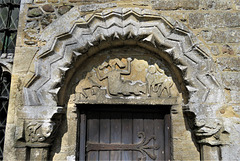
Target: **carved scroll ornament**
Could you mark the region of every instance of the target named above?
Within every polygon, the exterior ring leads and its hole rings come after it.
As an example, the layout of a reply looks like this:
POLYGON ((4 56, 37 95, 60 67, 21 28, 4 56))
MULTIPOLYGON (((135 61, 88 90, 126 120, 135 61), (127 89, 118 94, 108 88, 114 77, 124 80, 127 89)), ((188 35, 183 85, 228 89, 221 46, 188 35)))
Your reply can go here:
POLYGON ((56 126, 57 125, 53 122, 28 122, 25 129, 25 138, 26 142, 31 144, 34 143, 50 143, 51 141, 51 137, 55 130, 56 126))
POLYGON ((94 143, 88 142, 86 146, 87 148, 86 150, 87 152, 92 151, 137 151, 141 153, 143 157, 139 158, 142 161, 146 160, 146 156, 148 156, 152 159, 154 160, 158 157, 153 153, 153 154, 146 150, 155 150, 159 149, 159 146, 155 145, 147 145, 149 144, 151 140, 156 140, 155 136, 149 137, 151 138, 146 139, 145 133, 143 132, 139 132, 138 135, 138 137, 142 139, 139 143, 135 144, 114 144, 98 143, 94 143))

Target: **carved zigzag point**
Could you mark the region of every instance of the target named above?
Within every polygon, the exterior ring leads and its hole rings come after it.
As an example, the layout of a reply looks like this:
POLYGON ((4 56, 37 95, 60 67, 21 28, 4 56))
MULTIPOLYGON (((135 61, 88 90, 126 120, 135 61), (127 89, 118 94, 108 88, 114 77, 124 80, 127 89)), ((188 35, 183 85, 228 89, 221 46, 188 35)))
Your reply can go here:
POLYGON ((59 67, 59 69, 61 72, 65 72, 70 68, 64 67, 59 67))
POLYGON ((113 39, 120 39, 120 38, 117 32, 115 32, 113 36, 113 39))
POLYGON ((101 42, 102 41, 105 41, 106 39, 104 35, 102 33, 99 38, 101 42))
POLYGON ((178 68, 183 71, 186 71, 188 67, 186 66, 181 65, 177 65, 178 68))
POLYGON ((163 51, 165 51, 165 52, 171 55, 173 55, 174 48, 169 48, 163 51))
POLYGON ((58 88, 52 89, 48 91, 50 94, 57 94, 59 92, 60 88, 59 86, 58 88))
POLYGON ((77 56, 81 56, 83 54, 76 51, 73 51, 74 55, 77 56))
POLYGON ((187 91, 194 92, 198 91, 198 89, 194 87, 190 86, 186 86, 186 88, 189 90, 187 91))
POLYGON ((94 46, 89 40, 87 43, 89 47, 94 46))
POLYGON ((133 38, 133 36, 134 34, 130 31, 127 37, 129 39, 133 38))
POLYGON ((150 34, 150 35, 143 39, 143 41, 147 41, 151 43, 155 46, 156 46, 155 42, 155 38, 153 34, 150 34))

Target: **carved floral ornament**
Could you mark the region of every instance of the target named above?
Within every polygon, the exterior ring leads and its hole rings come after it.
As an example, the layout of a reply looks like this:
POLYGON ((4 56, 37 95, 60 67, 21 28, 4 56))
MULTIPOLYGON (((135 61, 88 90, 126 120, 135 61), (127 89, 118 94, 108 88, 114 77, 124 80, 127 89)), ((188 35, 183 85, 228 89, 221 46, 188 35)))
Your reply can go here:
MULTIPOLYGON (((175 73, 177 75, 182 78, 181 87, 183 91, 186 90, 186 100, 184 106, 186 111, 192 112, 197 118, 198 116, 211 117, 215 114, 204 115, 199 108, 207 108, 212 104, 221 102, 223 99, 223 91, 219 82, 220 76, 216 74, 217 70, 212 59, 209 55, 209 51, 192 33, 189 29, 182 24, 170 18, 162 16, 158 13, 151 10, 133 8, 117 8, 83 16, 78 7, 72 9, 46 28, 39 39, 43 42, 47 42, 45 46, 42 46, 35 56, 32 63, 34 68, 30 69, 26 77, 24 91, 25 104, 24 109, 25 113, 38 109, 43 113, 47 113, 47 115, 36 114, 36 116, 31 115, 31 117, 44 118, 50 119, 55 114, 62 108, 58 96, 59 92, 65 93, 61 88, 65 83, 64 80, 66 74, 77 61, 82 61, 104 49, 111 47, 125 45, 134 45, 142 47, 156 53, 166 61, 175 73)), ((164 95, 171 98, 171 84, 167 85, 163 84, 163 81, 158 82, 154 82, 152 77, 170 79, 160 74, 164 74, 153 64, 149 64, 146 69, 150 68, 144 77, 145 81, 139 82, 127 81, 122 80, 124 74, 127 75, 132 73, 127 67, 135 61, 117 59, 105 62, 100 66, 88 73, 85 79, 78 83, 85 86, 78 87, 76 91, 81 99, 89 99, 97 93, 96 88, 101 92, 106 92, 104 96, 114 97, 119 96, 127 97, 134 96, 134 97, 143 96, 149 98, 164 95), (113 85, 121 85, 126 87, 117 92, 113 90, 113 85), (110 75, 116 75, 118 79, 116 80, 110 75), (103 71, 110 68, 112 69, 107 72, 103 71), (116 81, 114 84, 108 84, 112 81, 116 81), (86 89, 91 89, 90 95, 86 89), (119 70, 114 69, 117 65, 119 70), (115 65, 111 65, 114 61, 115 65)))
POLYGON ((151 141, 152 140, 156 140, 156 136, 154 135, 147 139, 144 132, 140 132, 139 131, 138 136, 141 140, 139 143, 135 144, 110 144, 102 143, 98 144, 98 143, 87 142, 86 148, 86 152, 92 151, 107 150, 111 151, 118 150, 126 150, 137 151, 141 153, 142 155, 142 157, 139 157, 139 160, 142 161, 146 161, 147 156, 149 156, 152 160, 156 160, 157 156, 157 155, 153 153, 153 154, 149 151, 150 149, 155 150, 159 149, 160 148, 159 145, 148 145, 151 141))

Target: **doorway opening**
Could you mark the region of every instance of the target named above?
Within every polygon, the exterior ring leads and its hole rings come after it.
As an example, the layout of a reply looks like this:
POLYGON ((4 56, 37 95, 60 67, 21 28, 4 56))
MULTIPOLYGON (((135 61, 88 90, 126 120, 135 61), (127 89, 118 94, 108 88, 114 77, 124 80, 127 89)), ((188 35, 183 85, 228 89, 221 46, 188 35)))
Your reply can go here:
POLYGON ((170 110, 171 106, 159 105, 129 105, 123 104, 119 105, 113 104, 112 105, 100 104, 92 105, 94 104, 81 104, 78 108, 78 119, 79 117, 78 126, 78 152, 77 156, 78 160, 98 161, 103 160, 107 161, 118 160, 170 160, 171 158, 171 125, 170 110))

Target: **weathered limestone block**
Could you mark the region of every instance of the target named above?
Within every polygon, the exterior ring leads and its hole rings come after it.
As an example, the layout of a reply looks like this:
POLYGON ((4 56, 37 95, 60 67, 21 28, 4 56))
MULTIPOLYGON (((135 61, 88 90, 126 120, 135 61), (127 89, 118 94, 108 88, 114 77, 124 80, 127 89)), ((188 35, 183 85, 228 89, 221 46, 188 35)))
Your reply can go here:
POLYGON ((215 56, 219 55, 220 54, 220 50, 218 46, 212 45, 214 46, 210 46, 211 53, 215 56))
POLYGON ((225 56, 223 57, 219 57, 218 56, 217 61, 219 68, 223 71, 240 71, 240 57, 229 57, 225 56))
MULTIPOLYGON (((227 118, 238 117, 240 116, 237 112, 238 112, 238 108, 240 108, 238 106, 226 105, 227 106, 223 106, 220 111, 221 115, 221 117, 227 118)), ((232 103, 231 101, 230 103, 232 103)), ((230 134, 230 131, 229 132, 230 134)))
POLYGON ((239 146, 240 142, 239 137, 240 130, 239 132, 240 126, 240 119, 238 115, 238 117, 234 116, 229 116, 231 117, 226 117, 223 119, 223 123, 226 131, 229 132, 229 137, 228 135, 229 140, 228 144, 224 144, 226 145, 220 147, 221 149, 222 156, 222 160, 239 160, 240 149, 239 146))
POLYGON ((68 1, 73 3, 76 2, 86 2, 97 3, 101 3, 110 2, 113 0, 70 0, 68 1))
POLYGON ((200 8, 206 10, 228 10, 232 9, 233 2, 232 1, 220 0, 200 0, 200 8))
POLYGON ((155 1, 151 2, 153 3, 153 9, 160 10, 175 10, 179 9, 188 10, 197 10, 199 7, 199 0, 163 0, 159 1, 155 1))
POLYGON ((240 13, 238 12, 229 12, 211 13, 203 13, 199 12, 197 13, 190 13, 189 16, 189 26, 194 29, 199 28, 203 28, 212 27, 216 28, 223 27, 239 27, 240 25, 240 13))
POLYGON ((35 55, 38 49, 37 47, 16 47, 15 50, 16 55, 15 56, 14 66, 18 66, 17 67, 17 68, 15 67, 15 72, 17 73, 21 73, 25 74, 29 69, 31 62, 29 60, 33 59, 33 58, 35 55))
MULTIPOLYGON (((239 104, 240 102, 240 96, 239 98, 240 94, 240 91, 235 90, 231 90, 230 93, 231 100, 230 103, 232 103, 239 104)), ((236 105, 236 110, 240 112, 240 105, 239 107, 237 106, 236 105)))
POLYGON ((80 11, 83 12, 95 11, 99 9, 110 8, 116 7, 118 5, 115 3, 105 3, 101 4, 97 4, 83 5, 79 7, 80 11))
POLYGON ((205 40, 211 43, 211 42, 216 43, 239 43, 240 41, 240 31, 238 29, 222 30, 217 29, 213 30, 203 30, 201 31, 201 35, 204 39, 205 40))
MULTIPOLYGON (((8 122, 5 132, 7 135, 5 135, 4 146, 4 151, 3 156, 4 154, 4 160, 18 160, 17 157, 16 153, 15 142, 15 134, 16 126, 14 122, 12 123, 10 122, 9 124, 8 122)), ((12 115, 13 117, 15 116, 13 115, 12 115)), ((10 119, 15 119, 13 118, 12 118, 10 119)), ((23 154, 22 154, 23 156, 25 155, 23 154)), ((9 120, 9 115, 8 118, 9 120)), ((19 159, 21 159, 20 157, 19 159)))
POLYGON ((240 88, 240 76, 239 72, 224 72, 222 73, 223 85, 226 86, 224 87, 229 89, 232 90, 239 90, 240 88))
POLYGON ((225 43, 222 47, 222 54, 234 55, 234 51, 232 47, 230 45, 226 44, 225 43))
POLYGON ((226 145, 221 147, 222 159, 224 161, 235 160, 239 160, 240 153, 240 149, 239 144, 236 144, 232 145, 226 145))

